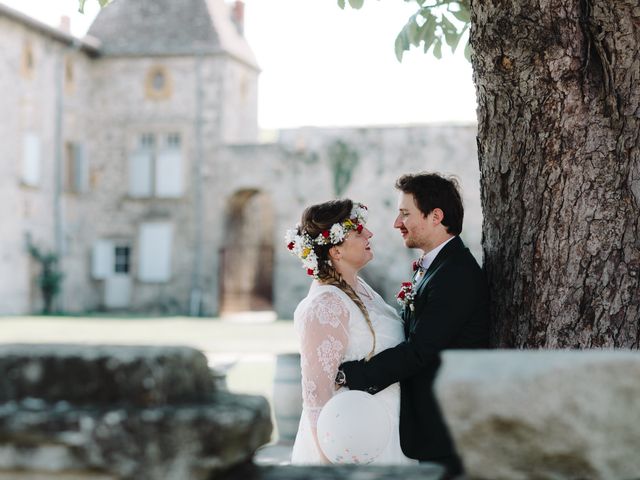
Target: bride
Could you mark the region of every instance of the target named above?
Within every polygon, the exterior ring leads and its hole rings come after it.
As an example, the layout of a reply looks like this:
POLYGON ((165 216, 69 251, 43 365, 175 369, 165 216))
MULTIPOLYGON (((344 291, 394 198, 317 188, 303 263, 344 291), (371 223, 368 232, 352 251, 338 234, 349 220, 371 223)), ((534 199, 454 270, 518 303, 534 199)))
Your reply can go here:
MULTIPOLYGON (((330 463, 319 447, 316 425, 322 406, 337 393, 335 380, 339 365, 345 361, 367 358, 404 340, 402 322, 394 309, 385 303, 376 292, 356 275, 373 257, 370 244, 372 233, 365 227, 367 207, 346 199, 331 201, 309 207, 303 213, 301 222, 296 229, 287 231, 287 248, 300 259, 308 274, 314 278, 307 296, 299 304, 294 314, 294 326, 300 338, 302 380, 303 410, 291 457, 292 464, 317 464, 330 463)), ((416 462, 402 454, 399 438, 400 389, 396 382, 374 396, 383 402, 392 427, 392 434, 386 448, 374 463, 383 464, 407 464, 416 462)))

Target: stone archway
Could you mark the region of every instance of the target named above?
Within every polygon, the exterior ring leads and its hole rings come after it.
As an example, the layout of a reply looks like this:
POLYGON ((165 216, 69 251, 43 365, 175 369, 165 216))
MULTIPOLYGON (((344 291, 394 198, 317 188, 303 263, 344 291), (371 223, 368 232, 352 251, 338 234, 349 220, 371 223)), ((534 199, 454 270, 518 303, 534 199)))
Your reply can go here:
POLYGON ((246 189, 235 192, 229 199, 227 203, 223 246, 220 253, 221 265, 220 271, 221 277, 220 286, 221 314, 244 311, 273 310, 273 271, 274 247, 273 243, 274 211, 270 195, 255 189, 246 189))

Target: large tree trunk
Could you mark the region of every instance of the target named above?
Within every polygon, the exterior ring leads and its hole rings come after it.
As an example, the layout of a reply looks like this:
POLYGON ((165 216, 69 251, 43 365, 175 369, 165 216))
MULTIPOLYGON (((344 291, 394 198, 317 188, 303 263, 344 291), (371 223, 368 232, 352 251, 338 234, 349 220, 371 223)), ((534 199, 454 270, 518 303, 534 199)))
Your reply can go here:
POLYGON ((493 345, 504 347, 640 347, 640 8, 637 0, 472 0, 471 43, 474 51, 473 64, 478 100, 478 141, 481 176, 481 194, 484 213, 483 240, 484 260, 492 292, 493 345))

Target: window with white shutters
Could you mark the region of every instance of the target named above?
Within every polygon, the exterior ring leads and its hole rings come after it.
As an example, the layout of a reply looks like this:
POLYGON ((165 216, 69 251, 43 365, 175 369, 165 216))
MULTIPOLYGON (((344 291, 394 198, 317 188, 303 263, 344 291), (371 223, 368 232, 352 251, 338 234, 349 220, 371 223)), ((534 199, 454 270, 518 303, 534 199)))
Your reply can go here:
POLYGON ((103 280, 120 275, 127 275, 130 273, 131 257, 131 250, 130 243, 125 240, 100 239, 94 243, 92 251, 92 268, 91 270, 93 279, 103 280))
POLYGON ((173 241, 173 225, 168 222, 149 222, 141 224, 139 235, 138 249, 139 253, 138 277, 142 282, 157 283, 168 282, 171 277, 172 243, 173 241))
POLYGON ((151 133, 147 133, 140 136, 138 147, 130 156, 129 175, 129 192, 132 197, 143 198, 149 197, 172 198, 180 198, 184 192, 184 171, 181 138, 179 134, 175 133, 163 135, 155 135, 151 133))
POLYGON ((89 189, 89 170, 85 152, 84 145, 67 141, 65 151, 65 191, 72 193, 86 193, 89 189))
POLYGON ((39 136, 33 132, 26 132, 23 136, 23 146, 22 165, 21 180, 24 185, 35 187, 40 186, 41 172, 41 145, 39 136))
POLYGON ((114 243, 110 240, 101 239, 94 243, 92 251, 92 278, 99 280, 103 280, 109 277, 113 274, 114 266, 114 243))

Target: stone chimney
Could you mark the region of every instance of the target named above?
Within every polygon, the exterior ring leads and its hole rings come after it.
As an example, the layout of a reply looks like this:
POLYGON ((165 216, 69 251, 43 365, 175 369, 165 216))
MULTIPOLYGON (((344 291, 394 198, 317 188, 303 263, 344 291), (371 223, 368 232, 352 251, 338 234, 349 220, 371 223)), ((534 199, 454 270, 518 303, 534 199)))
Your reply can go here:
POLYGON ((71 20, 69 16, 64 15, 60 17, 59 25, 59 29, 64 32, 68 34, 71 34, 71 20))
POLYGON ((235 0, 232 6, 231 15, 231 19, 235 26, 238 32, 243 36, 244 30, 244 8, 245 6, 243 0, 235 0))

